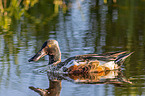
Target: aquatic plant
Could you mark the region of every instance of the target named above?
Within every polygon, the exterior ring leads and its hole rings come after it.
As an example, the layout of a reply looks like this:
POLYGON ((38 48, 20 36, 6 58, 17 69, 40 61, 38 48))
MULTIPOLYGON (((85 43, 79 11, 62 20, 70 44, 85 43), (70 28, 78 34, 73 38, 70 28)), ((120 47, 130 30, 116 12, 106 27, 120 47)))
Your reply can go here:
POLYGON ((12 22, 12 19, 14 19, 18 20, 23 16, 24 12, 28 10, 30 8, 34 6, 39 0, 9 0, 11 1, 7 0, 0 0, 0 22, 1 20, 0 24, 2 31, 6 32, 7 31, 10 29, 10 26, 12 22))

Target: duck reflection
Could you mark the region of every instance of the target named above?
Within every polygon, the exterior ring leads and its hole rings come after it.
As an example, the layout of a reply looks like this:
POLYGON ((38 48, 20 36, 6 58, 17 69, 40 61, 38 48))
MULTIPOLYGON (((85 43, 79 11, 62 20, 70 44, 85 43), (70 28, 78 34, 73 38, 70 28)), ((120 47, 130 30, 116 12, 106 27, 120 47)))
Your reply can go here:
POLYGON ((50 80, 49 78, 49 88, 46 89, 36 88, 32 86, 28 87, 32 90, 33 90, 38 93, 42 96, 59 96, 60 95, 61 87, 61 80, 50 80))
POLYGON ((32 90, 38 93, 42 96, 58 96, 60 95, 61 87, 62 89, 61 84, 61 80, 66 80, 74 83, 81 84, 112 84, 116 86, 123 86, 127 84, 131 84, 133 83, 126 79, 126 78, 121 71, 117 70, 114 71, 109 71, 97 73, 80 74, 65 74, 55 73, 47 72, 48 77, 49 81, 49 88, 46 89, 36 88, 32 86, 28 87, 32 90))

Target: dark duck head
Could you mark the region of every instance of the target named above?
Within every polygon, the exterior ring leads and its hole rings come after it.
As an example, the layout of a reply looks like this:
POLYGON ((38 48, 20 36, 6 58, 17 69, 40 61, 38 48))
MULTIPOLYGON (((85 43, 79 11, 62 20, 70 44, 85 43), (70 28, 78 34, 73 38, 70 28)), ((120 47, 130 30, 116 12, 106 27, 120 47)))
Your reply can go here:
POLYGON ((49 40, 45 41, 41 48, 33 57, 28 60, 29 62, 34 61, 38 61, 40 58, 46 56, 44 55, 49 55, 49 64, 56 64, 60 62, 61 62, 61 54, 59 46, 57 41, 55 40, 49 40))

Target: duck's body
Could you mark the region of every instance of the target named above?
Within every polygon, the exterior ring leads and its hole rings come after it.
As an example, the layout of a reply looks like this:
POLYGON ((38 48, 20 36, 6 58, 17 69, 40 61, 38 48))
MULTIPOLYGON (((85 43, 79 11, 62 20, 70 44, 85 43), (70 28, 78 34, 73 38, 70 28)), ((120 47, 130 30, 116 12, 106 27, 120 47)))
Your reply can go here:
POLYGON ((49 65, 52 64, 53 64, 53 67, 51 71, 55 72, 56 71, 62 72, 70 74, 83 73, 96 72, 100 72, 104 71, 113 70, 120 68, 120 67, 122 63, 126 58, 132 54, 133 53, 127 53, 126 51, 118 52, 111 52, 103 54, 93 54, 79 55, 72 57, 71 57, 67 59, 63 62, 61 62, 61 54, 58 43, 56 40, 47 40, 43 45, 41 49, 30 59, 29 58, 29 62, 32 61, 36 61, 40 59, 42 57, 46 55, 49 55, 49 65))

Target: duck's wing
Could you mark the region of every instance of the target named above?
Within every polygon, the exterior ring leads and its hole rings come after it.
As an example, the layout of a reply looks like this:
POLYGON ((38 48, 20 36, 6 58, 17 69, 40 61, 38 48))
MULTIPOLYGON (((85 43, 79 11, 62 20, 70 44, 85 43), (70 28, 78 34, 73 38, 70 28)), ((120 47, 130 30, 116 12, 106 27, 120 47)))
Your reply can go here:
POLYGON ((85 59, 94 60, 95 59, 96 61, 96 59, 99 60, 105 61, 116 60, 116 59, 119 55, 127 53, 127 51, 119 51, 115 52, 110 52, 99 54, 93 54, 79 55, 75 56, 75 60, 81 60, 79 59, 87 60, 85 59))
POLYGON ((131 53, 127 54, 127 51, 119 51, 117 52, 111 52, 100 54, 93 54, 79 55, 72 57, 69 58, 63 62, 58 64, 57 67, 57 69, 59 69, 64 72, 65 72, 65 68, 67 70, 69 68, 73 69, 74 71, 77 67, 77 69, 90 70, 88 69, 89 67, 90 66, 95 65, 96 68, 98 65, 102 65, 110 61, 115 61, 112 63, 119 63, 117 62, 122 61, 126 58, 131 54, 133 53, 131 53), (84 69, 85 68, 87 69, 84 69))
POLYGON ((100 54, 89 54, 81 55, 77 55, 73 57, 71 57, 65 60, 64 63, 66 64, 73 60, 78 61, 84 61, 85 62, 94 61, 99 60, 97 61, 102 61, 106 62, 115 60, 120 57, 118 56, 120 55, 124 56, 122 55, 127 53, 127 51, 118 51, 116 52, 111 52, 100 54))

